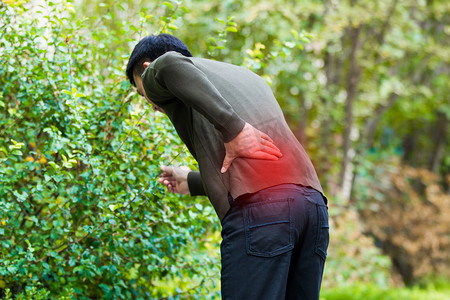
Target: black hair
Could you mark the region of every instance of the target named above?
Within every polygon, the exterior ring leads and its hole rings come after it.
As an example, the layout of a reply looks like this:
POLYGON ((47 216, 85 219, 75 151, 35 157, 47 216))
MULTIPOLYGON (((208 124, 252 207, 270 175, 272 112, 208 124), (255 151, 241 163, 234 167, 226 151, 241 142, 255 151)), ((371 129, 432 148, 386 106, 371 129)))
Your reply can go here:
POLYGON ((171 51, 176 51, 187 57, 193 57, 187 46, 178 38, 172 35, 163 33, 165 34, 153 35, 147 36, 140 40, 133 50, 127 65, 126 74, 131 84, 136 86, 133 75, 136 74, 141 75, 144 71, 143 63, 147 61, 151 62, 153 61, 165 53, 171 51))

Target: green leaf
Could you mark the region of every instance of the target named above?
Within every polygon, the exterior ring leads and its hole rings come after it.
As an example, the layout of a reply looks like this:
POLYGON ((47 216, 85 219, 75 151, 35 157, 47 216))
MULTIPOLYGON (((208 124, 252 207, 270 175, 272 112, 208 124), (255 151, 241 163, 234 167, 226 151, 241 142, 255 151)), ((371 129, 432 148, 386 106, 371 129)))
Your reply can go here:
POLYGON ((111 289, 110 287, 105 284, 101 283, 100 285, 99 283, 99 287, 103 290, 103 292, 106 294, 110 293, 111 289))
POLYGON ((139 32, 139 30, 136 26, 132 25, 130 25, 130 29, 136 32, 139 32))
POLYGON ((174 7, 172 3, 168 2, 163 2, 162 4, 171 9, 174 9, 174 7))
POLYGON ((14 150, 11 152, 13 155, 22 156, 23 155, 22 151, 18 150, 14 150))
POLYGON ((49 161, 48 164, 54 168, 56 170, 58 170, 60 168, 59 165, 58 165, 54 162, 53 161, 49 161))

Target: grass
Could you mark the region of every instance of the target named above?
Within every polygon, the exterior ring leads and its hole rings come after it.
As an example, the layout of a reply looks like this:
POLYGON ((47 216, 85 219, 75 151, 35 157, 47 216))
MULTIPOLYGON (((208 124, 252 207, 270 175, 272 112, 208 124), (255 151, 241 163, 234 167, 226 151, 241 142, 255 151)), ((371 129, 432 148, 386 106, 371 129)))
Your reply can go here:
POLYGON ((384 289, 371 284, 360 284, 338 287, 326 290, 322 289, 320 300, 399 300, 446 300, 450 299, 450 282, 444 286, 423 288, 416 287, 412 288, 388 288, 384 289))

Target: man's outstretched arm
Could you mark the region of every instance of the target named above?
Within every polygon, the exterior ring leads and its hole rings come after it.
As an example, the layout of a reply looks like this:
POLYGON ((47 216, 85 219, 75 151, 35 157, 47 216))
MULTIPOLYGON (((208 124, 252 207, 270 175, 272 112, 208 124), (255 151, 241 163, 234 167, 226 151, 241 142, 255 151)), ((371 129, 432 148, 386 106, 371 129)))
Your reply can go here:
POLYGON ((201 177, 199 171, 191 171, 188 167, 184 166, 179 167, 177 166, 164 166, 164 165, 160 167, 163 172, 157 182, 164 184, 170 192, 177 193, 183 195, 191 194, 193 196, 206 195, 203 186, 201 177))
POLYGON ((188 174, 191 170, 185 166, 180 167, 174 166, 162 166, 160 167, 163 172, 160 177, 157 181, 163 184, 167 187, 170 192, 185 195, 189 194, 190 192, 187 179, 188 174))
POLYGON ((188 185, 190 192, 191 196, 206 196, 206 192, 205 192, 202 179, 199 171, 190 171, 187 176, 188 185))

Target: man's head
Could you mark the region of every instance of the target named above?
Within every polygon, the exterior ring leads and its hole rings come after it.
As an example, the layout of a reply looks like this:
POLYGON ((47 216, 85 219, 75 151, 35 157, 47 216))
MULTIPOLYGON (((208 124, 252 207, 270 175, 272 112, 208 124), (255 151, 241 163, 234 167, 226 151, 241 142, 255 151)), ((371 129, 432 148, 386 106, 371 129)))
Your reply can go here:
POLYGON ((178 52, 187 57, 192 57, 192 55, 188 48, 181 40, 174 36, 167 34, 160 34, 155 36, 151 35, 144 37, 135 47, 128 62, 126 73, 129 80, 135 87, 136 85, 135 76, 141 76, 145 69, 144 63, 146 62, 150 63, 167 52, 172 51, 178 52))
POLYGON ((151 35, 143 38, 135 47, 130 57, 127 67, 126 73, 130 83, 136 87, 139 94, 145 98, 151 103, 154 110, 157 111, 163 112, 163 110, 152 102, 147 96, 143 87, 141 76, 146 68, 150 65, 151 62, 167 52, 172 51, 178 52, 187 57, 192 57, 192 55, 188 48, 181 40, 174 36, 167 34, 161 34, 156 36, 151 35))

